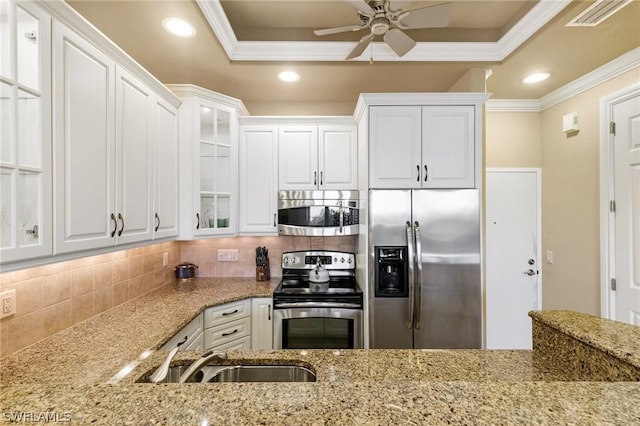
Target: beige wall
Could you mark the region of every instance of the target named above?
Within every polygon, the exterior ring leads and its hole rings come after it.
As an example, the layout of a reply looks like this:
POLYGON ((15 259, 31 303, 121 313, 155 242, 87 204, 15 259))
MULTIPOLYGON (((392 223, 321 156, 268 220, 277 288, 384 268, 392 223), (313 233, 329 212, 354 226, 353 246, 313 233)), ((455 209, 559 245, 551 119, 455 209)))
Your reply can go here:
POLYGON ((16 314, 0 320, 0 356, 4 356, 37 342, 57 332, 101 313, 116 306, 168 283, 172 280, 173 269, 179 248, 178 243, 171 242, 121 251, 7 273, 0 274, 0 290, 16 289, 16 314), (162 253, 168 253, 169 263, 167 267, 162 266, 162 253))
POLYGON ((486 167, 540 167, 542 171, 542 254, 549 250, 554 252, 554 264, 543 264, 542 309, 568 309, 600 316, 600 284, 599 197, 599 98, 638 82, 640 75, 636 69, 540 112, 487 112, 486 117, 486 167), (578 112, 580 132, 569 137, 562 132, 562 116, 571 112, 578 112))
POLYGON ((543 251, 550 250, 554 252, 554 265, 544 264, 543 309, 569 309, 596 315, 600 315, 600 266, 599 215, 599 190, 600 98, 638 82, 640 75, 636 69, 545 110, 541 114, 542 166, 542 205, 543 251), (580 131, 575 136, 567 136, 562 131, 562 116, 571 112, 578 112, 580 131))
POLYGON ((541 167, 541 125, 539 112, 487 112, 485 121, 486 131, 486 138, 485 159, 486 167, 519 167, 528 168, 541 167))

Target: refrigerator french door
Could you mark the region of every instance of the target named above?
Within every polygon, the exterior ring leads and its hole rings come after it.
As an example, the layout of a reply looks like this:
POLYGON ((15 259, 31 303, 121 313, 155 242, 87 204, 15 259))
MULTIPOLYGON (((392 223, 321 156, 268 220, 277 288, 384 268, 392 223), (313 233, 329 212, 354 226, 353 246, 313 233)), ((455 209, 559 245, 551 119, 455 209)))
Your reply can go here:
POLYGON ((370 348, 422 348, 427 349, 478 348, 482 346, 480 235, 480 208, 479 191, 472 189, 455 190, 369 190, 369 234, 370 254, 369 282, 370 348))

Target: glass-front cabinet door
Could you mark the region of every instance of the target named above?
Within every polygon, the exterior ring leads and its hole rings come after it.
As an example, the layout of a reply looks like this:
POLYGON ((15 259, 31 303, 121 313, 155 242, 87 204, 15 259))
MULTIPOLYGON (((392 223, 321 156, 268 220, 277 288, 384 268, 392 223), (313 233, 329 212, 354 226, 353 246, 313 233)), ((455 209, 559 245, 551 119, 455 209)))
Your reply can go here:
POLYGON ((52 221, 51 216, 51 110, 50 37, 50 17, 31 3, 16 2, 12 0, 0 0, 0 259, 2 263, 51 254, 52 221))
POLYGON ((237 154, 237 140, 233 117, 231 111, 220 108, 209 102, 200 101, 195 103, 197 111, 193 112, 198 118, 198 142, 196 167, 199 171, 194 179, 197 186, 196 191, 196 229, 198 234, 230 234, 235 232, 235 215, 237 171, 235 165, 237 154))

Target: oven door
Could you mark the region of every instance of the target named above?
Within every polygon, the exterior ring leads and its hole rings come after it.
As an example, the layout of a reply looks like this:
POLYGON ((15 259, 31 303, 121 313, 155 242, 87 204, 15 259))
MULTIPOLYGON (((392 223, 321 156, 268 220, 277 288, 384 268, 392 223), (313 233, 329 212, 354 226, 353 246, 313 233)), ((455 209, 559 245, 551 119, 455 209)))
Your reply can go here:
POLYGON ((357 349, 363 347, 362 332, 362 310, 358 309, 334 307, 291 307, 284 309, 274 308, 274 349, 357 349))

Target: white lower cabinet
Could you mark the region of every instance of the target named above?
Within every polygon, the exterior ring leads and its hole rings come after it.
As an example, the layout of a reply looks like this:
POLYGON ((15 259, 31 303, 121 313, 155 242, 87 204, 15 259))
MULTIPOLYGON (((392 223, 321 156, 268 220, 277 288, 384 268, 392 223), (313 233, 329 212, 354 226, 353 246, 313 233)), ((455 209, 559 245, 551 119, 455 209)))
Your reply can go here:
POLYGON ((238 347, 250 349, 251 345, 251 299, 246 299, 241 301, 229 303, 224 305, 208 308, 204 311, 204 330, 203 337, 205 350, 227 350, 238 347))
POLYGON ((251 319, 252 328, 251 331, 251 347, 255 350, 271 350, 273 346, 272 338, 273 334, 272 326, 273 322, 272 309, 272 298, 252 298, 251 319))
POLYGON ((169 351, 176 347, 178 343, 186 339, 185 343, 180 346, 180 351, 189 350, 200 351, 204 349, 203 342, 203 314, 198 314, 194 319, 161 347, 161 349, 169 351))

